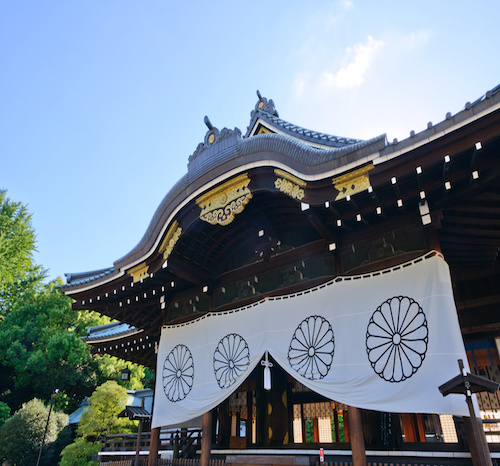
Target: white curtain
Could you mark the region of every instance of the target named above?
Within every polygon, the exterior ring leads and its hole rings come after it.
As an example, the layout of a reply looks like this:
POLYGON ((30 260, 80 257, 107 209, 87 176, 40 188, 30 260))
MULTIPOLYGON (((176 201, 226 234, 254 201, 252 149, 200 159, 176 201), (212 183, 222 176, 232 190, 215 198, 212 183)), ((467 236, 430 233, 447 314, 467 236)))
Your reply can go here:
POLYGON ((221 313, 210 314, 185 324, 165 326, 162 330, 158 353, 153 427, 181 425, 212 409, 233 393, 262 359, 266 349, 281 367, 302 384, 328 398, 351 406, 387 412, 405 412, 468 415, 464 397, 460 395, 441 396, 438 387, 459 373, 457 359, 463 359, 467 363, 452 292, 449 270, 440 253, 432 253, 408 263, 371 274, 339 278, 318 287, 291 295, 265 299, 253 305, 221 313))

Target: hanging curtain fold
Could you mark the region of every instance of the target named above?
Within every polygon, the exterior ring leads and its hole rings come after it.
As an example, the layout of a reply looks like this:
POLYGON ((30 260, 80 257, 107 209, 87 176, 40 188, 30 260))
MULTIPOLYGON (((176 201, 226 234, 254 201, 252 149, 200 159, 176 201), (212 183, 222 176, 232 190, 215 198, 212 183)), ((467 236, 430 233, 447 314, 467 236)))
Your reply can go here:
POLYGON ((467 361, 456 312, 448 267, 441 254, 434 252, 411 262, 370 274, 338 278, 309 290, 286 296, 269 298, 242 308, 220 313, 209 314, 192 322, 163 327, 158 354, 153 427, 180 425, 209 411, 231 395, 248 376, 267 351, 281 367, 302 384, 325 397, 347 405, 386 412, 411 412, 468 415, 462 397, 443 397, 437 388, 457 374, 457 358, 467 361))

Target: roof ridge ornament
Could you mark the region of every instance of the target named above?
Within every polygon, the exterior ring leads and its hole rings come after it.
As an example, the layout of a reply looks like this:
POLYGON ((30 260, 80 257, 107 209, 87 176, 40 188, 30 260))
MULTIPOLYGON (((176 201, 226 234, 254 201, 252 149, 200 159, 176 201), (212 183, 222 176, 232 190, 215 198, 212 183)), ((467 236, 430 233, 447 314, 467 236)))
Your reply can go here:
POLYGON ((268 99, 262 96, 259 90, 256 91, 259 100, 257 102, 254 109, 251 113, 251 118, 252 120, 256 113, 261 112, 266 112, 271 114, 279 118, 279 115, 275 107, 274 101, 272 99, 268 99))
POLYGON ((204 142, 198 144, 197 148, 194 152, 189 158, 189 162, 193 161, 197 157, 202 153, 219 142, 232 137, 236 135, 236 139, 241 139, 241 132, 238 128, 234 128, 234 130, 229 129, 225 127, 220 131, 217 127, 213 126, 208 116, 204 116, 204 122, 209 130, 205 133, 204 142))

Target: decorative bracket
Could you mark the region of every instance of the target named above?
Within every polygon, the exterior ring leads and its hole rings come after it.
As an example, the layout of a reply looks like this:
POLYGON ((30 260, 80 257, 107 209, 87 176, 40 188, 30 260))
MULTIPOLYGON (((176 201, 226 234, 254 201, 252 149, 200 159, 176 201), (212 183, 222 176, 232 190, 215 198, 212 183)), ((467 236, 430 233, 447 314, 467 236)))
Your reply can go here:
POLYGON ((179 225, 178 221, 175 220, 170 227, 166 235, 159 248, 160 254, 163 254, 163 258, 166 260, 170 255, 182 232, 182 228, 179 225))
POLYGON ((334 186, 339 192, 335 200, 336 201, 363 191, 369 188, 370 182, 368 172, 374 168, 373 162, 367 165, 358 169, 332 179, 332 182, 334 186))
POLYGON ((128 270, 127 273, 131 275, 133 279, 133 283, 139 282, 141 280, 145 279, 149 277, 148 271, 149 267, 145 262, 142 263, 128 270))
POLYGON ((298 200, 302 200, 305 196, 305 192, 303 188, 305 188, 307 184, 306 182, 280 169, 275 169, 274 172, 277 176, 275 183, 276 190, 277 189, 291 197, 298 200))
POLYGON ((230 224, 234 219, 235 215, 241 213, 250 200, 253 197, 248 186, 250 182, 247 172, 234 178, 213 189, 196 200, 197 204, 201 208, 200 219, 213 225, 218 224, 222 226, 230 224))

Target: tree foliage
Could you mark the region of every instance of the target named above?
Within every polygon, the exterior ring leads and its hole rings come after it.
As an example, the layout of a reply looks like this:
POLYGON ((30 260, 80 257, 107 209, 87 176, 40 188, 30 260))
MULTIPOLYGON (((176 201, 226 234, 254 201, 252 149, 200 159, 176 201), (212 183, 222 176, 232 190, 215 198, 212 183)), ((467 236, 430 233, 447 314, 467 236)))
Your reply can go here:
POLYGON ((65 447, 61 454, 61 460, 58 466, 99 466, 99 461, 91 461, 92 456, 98 452, 100 447, 100 441, 90 442, 81 437, 76 439, 73 443, 65 447))
POLYGON ((10 417, 10 409, 7 403, 0 401, 0 428, 10 417))
POLYGON ((83 413, 77 431, 77 435, 91 441, 95 441, 101 433, 113 434, 117 433, 130 432, 134 430, 135 424, 129 421, 125 418, 119 418, 118 415, 125 407, 128 397, 126 389, 114 381, 108 381, 97 388, 89 399, 90 408, 83 413))
POLYGON ((99 449, 99 438, 101 433, 106 434, 111 434, 131 432, 136 431, 136 424, 125 418, 119 418, 118 415, 124 408, 126 404, 128 395, 126 389, 114 381, 108 381, 97 388, 89 399, 90 407, 83 413, 77 429, 77 437, 74 443, 67 446, 62 453, 62 457, 61 466, 84 466, 95 463, 89 462, 93 454, 97 453, 99 449))
POLYGON ((31 216, 26 207, 19 202, 14 202, 8 198, 5 189, 0 194, 0 321, 8 314, 16 298, 26 290, 31 289, 40 284, 45 275, 44 270, 35 264, 33 257, 36 244, 36 235, 31 223, 31 216))
POLYGON ((6 394, 2 397, 11 407, 15 408, 25 401, 35 397, 48 400, 56 387, 62 391, 58 399, 58 408, 65 404, 68 412, 77 408, 84 397, 90 395, 99 382, 100 376, 97 361, 91 357, 87 346, 78 336, 84 332, 84 321, 79 319, 78 312, 71 309, 71 300, 59 292, 54 282, 37 291, 26 292, 17 302, 0 326, 0 363, 1 367, 0 392, 6 394))
MULTIPOLYGON (((8 460, 10 464, 18 466, 30 466, 36 463, 37 458, 43 437, 50 408, 46 406, 40 400, 34 399, 27 403, 0 427, 0 457, 8 460)), ((45 445, 41 464, 46 465, 57 464, 59 454, 54 447, 59 434, 63 431, 68 422, 67 415, 52 410, 45 439, 45 445)))
POLYGON ((104 382, 106 380, 114 380, 124 387, 129 390, 136 390, 144 388, 143 382, 147 377, 151 377, 151 371, 149 371, 143 366, 131 363, 107 354, 98 357, 99 370, 104 382), (129 381, 123 381, 120 379, 121 375, 121 371, 128 367, 131 372, 129 381))
MULTIPOLYGON (((45 273, 41 267, 36 265, 33 258, 36 244, 36 236, 31 222, 32 218, 25 205, 10 200, 5 191, 0 190, 0 427, 4 424, 14 425, 20 422, 21 414, 10 417, 11 412, 19 410, 24 403, 35 398, 48 402, 55 388, 61 390, 55 401, 55 409, 69 413, 77 409, 84 398, 91 395, 95 388, 109 379, 115 380, 129 389, 143 389, 142 378, 152 378, 151 370, 108 356, 91 356, 89 346, 80 338, 86 335, 86 328, 109 323, 110 319, 93 312, 77 311, 72 309, 71 300, 60 292, 59 288, 63 283, 61 278, 48 284, 43 283, 45 273), (127 366, 132 371, 129 383, 120 381, 120 371, 127 366)), ((86 433, 80 440, 82 448, 89 451, 95 448, 91 444, 83 443, 91 433, 86 433)), ((114 425, 118 431, 122 428, 123 419, 104 428, 110 430, 114 425)), ((27 410, 33 409, 30 404, 25 406, 27 410)))

